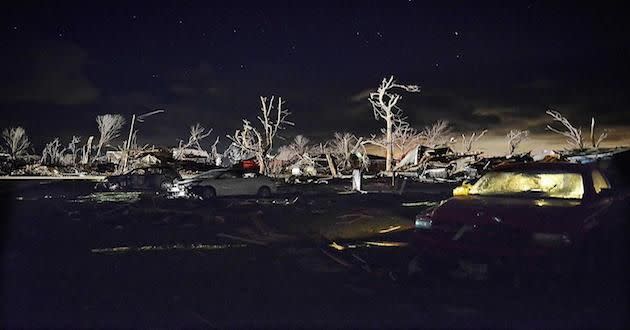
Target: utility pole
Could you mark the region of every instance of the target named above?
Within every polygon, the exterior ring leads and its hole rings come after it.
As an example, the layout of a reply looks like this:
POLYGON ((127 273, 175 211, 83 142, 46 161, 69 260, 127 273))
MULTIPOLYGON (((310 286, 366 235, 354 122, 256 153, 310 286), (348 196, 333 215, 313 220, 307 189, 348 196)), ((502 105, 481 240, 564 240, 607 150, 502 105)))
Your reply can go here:
POLYGON ((133 131, 136 120, 140 123, 144 121, 144 119, 150 116, 161 113, 166 111, 162 109, 158 109, 153 111, 137 116, 133 113, 128 138, 125 148, 123 164, 122 173, 126 172, 127 165, 131 146, 131 142, 133 135, 133 131))

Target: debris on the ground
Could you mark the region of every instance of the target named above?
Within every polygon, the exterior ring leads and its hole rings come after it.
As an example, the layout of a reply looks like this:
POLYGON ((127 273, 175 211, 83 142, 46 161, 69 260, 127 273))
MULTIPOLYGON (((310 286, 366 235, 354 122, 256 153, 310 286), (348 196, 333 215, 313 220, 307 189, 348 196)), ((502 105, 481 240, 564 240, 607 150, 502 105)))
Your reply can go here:
POLYGON ((610 159, 619 154, 630 152, 630 148, 617 147, 615 148, 606 148, 592 149, 573 151, 567 151, 562 153, 562 157, 570 162, 579 163, 590 163, 602 160, 610 159))
POLYGON ((346 248, 342 246, 333 241, 330 245, 329 243, 329 247, 333 248, 340 251, 345 249, 346 248))
POLYGON ((417 202, 403 202, 401 205, 404 207, 418 207, 422 206, 429 207, 433 206, 439 203, 440 202, 432 201, 419 201, 417 202))
POLYGON ((397 242, 379 241, 368 241, 364 243, 369 246, 388 247, 404 247, 408 246, 408 242, 397 242))
POLYGON ((161 245, 146 245, 134 247, 132 246, 123 246, 108 248, 97 248, 91 249, 91 252, 100 254, 129 252, 156 251, 179 250, 206 250, 206 251, 227 249, 230 248, 242 248, 248 246, 244 244, 206 244, 198 243, 196 244, 183 244, 161 245))
POLYGON ((381 230, 378 232, 382 234, 384 233, 388 233, 394 231, 395 231, 401 228, 401 226, 391 226, 389 227, 381 230))
POLYGON ((142 194, 142 192, 96 192, 94 193, 76 198, 73 202, 79 202, 79 203, 91 201, 98 203, 113 202, 135 203, 135 202, 139 201, 142 194))

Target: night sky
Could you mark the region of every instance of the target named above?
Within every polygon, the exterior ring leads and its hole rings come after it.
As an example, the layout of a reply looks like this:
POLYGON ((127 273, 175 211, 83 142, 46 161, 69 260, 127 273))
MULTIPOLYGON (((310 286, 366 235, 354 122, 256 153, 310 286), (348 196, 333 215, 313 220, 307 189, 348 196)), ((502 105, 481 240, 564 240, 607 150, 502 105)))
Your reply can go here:
POLYGON ((548 107, 559 111, 587 130, 591 115, 611 131, 608 144, 630 144, 630 128, 627 30, 621 8, 597 2, 588 7, 545 1, 460 2, 382 1, 239 2, 235 1, 112 2, 40 3, 3 5, 1 24, 0 91, 1 127, 21 125, 27 129, 39 154, 43 142, 59 136, 65 144, 72 135, 98 135, 94 116, 105 113, 137 114, 161 107, 168 112, 150 118, 138 128, 141 142, 176 145, 178 138, 186 138, 188 126, 198 122, 223 137, 238 127, 243 116, 254 120, 261 95, 280 95, 285 99, 297 126, 285 132, 287 137, 302 133, 313 140, 327 139, 337 130, 366 135, 377 132, 382 122, 375 121, 366 95, 386 76, 394 74, 399 82, 421 85, 421 93, 404 95, 399 104, 417 129, 438 119, 450 120, 457 131, 490 130, 484 146, 488 152, 503 146, 503 137, 510 128, 529 129, 533 134, 530 143, 536 147, 560 145, 563 140, 543 131, 549 120, 544 113, 548 107))

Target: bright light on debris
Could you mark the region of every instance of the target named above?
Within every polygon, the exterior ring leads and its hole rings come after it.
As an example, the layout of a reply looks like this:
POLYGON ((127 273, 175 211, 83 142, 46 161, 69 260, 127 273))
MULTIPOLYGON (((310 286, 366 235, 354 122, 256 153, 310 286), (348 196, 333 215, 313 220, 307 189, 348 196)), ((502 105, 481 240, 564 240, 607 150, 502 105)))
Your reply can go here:
POLYGON ((369 242, 364 242, 369 246, 388 247, 403 247, 408 246, 408 243, 404 242, 371 242, 367 241, 369 242))
POLYGON ((420 201, 416 202, 412 202, 402 203, 402 206, 407 207, 411 207, 424 206, 428 207, 433 206, 439 203, 440 202, 434 201, 420 201))
POLYGON ((387 233, 397 230, 401 228, 401 226, 390 226, 389 228, 383 229, 378 232, 380 233, 387 233))
POLYGON ((91 253, 118 253, 125 252, 148 251, 157 251, 180 250, 218 250, 232 248, 242 248, 248 246, 244 244, 192 244, 188 245, 180 244, 175 244, 173 245, 147 245, 136 247, 124 246, 108 248, 100 248, 91 249, 91 253))

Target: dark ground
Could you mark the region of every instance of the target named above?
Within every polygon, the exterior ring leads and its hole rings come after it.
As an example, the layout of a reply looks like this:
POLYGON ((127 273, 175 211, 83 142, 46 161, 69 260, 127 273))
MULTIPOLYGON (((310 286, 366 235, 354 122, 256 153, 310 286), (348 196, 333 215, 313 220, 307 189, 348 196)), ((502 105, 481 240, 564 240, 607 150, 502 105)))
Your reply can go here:
POLYGON ((592 286, 575 286, 555 282, 515 288, 505 283, 443 278, 412 280, 405 278, 407 264, 414 254, 406 247, 378 247, 364 242, 407 242, 415 213, 427 206, 403 207, 402 202, 437 201, 448 196, 452 186, 409 186, 405 194, 336 194, 344 185, 314 187, 295 200, 293 194, 270 200, 223 199, 212 202, 166 199, 150 194, 90 194, 92 184, 72 183, 20 186, 3 184, 2 189, 2 327, 139 327, 143 328, 220 327, 412 327, 604 328, 625 328, 627 320, 628 294, 625 278, 601 276, 593 279, 592 286), (357 248, 338 251, 329 246, 332 241, 340 245, 357 244, 357 248), (401 227, 385 235, 378 230, 401 227))

